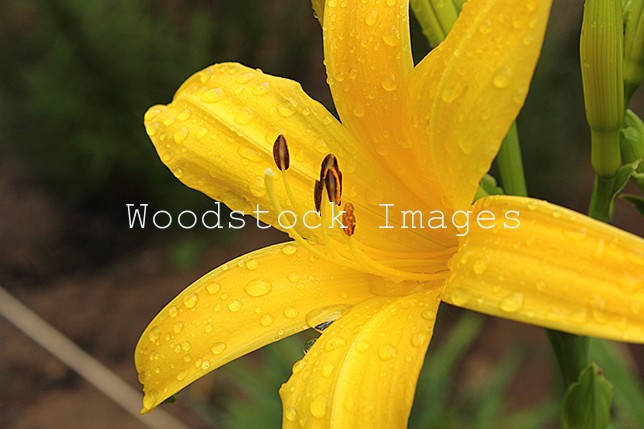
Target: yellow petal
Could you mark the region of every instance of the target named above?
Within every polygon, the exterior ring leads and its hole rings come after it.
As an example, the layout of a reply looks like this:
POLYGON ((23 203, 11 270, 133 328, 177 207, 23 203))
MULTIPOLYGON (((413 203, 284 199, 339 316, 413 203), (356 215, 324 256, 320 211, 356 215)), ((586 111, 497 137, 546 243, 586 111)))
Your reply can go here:
MULTIPOLYGON (((519 197, 487 197, 478 201, 473 208, 472 220, 482 213, 484 218, 489 218, 491 212, 497 220, 495 227, 489 229, 471 228, 460 244, 459 252, 450 262, 452 273, 447 281, 443 300, 455 305, 492 315, 578 334, 632 342, 644 342, 644 240, 628 233, 569 210, 541 201, 519 197), (517 221, 508 218, 516 218, 520 224, 516 229, 504 228, 518 225, 517 221)), ((483 221, 482 226, 490 226, 493 222, 483 221)))
POLYGON ((416 159, 419 165, 431 166, 451 207, 457 209, 465 209, 471 204, 480 179, 488 170, 500 146, 502 140, 523 104, 540 50, 551 4, 551 0, 531 0, 520 2, 512 0, 470 0, 463 7, 461 14, 444 42, 419 63, 410 77, 411 112, 418 141, 426 142, 427 146, 418 146, 416 159))
POLYGON ((374 297, 355 306, 326 330, 303 359, 295 364, 291 378, 280 390, 284 409, 283 428, 402 428, 406 426, 413 400, 417 379, 428 344, 431 338, 437 310, 439 303, 437 290, 421 292, 403 297, 374 297))
MULTIPOLYGON (((162 160, 182 182, 237 210, 250 215, 259 208, 261 221, 288 232, 277 220, 279 213, 271 204, 264 183, 264 173, 267 168, 275 169, 275 190, 283 210, 293 210, 298 218, 294 229, 307 238, 320 232, 303 226, 303 214, 314 209, 314 181, 319 175, 321 162, 326 154, 333 153, 339 161, 344 183, 343 201, 354 203, 359 226, 356 233, 362 243, 386 249, 422 248, 431 244, 426 236, 416 231, 396 229, 385 230, 378 228, 384 224, 384 209, 377 204, 391 203, 398 207, 415 207, 413 198, 401 191, 403 186, 386 171, 376 159, 360 148, 341 124, 321 105, 307 96, 296 82, 263 74, 261 71, 230 63, 212 66, 192 76, 178 90, 171 104, 154 106, 145 115, 146 129, 162 160), (272 146, 280 133, 287 139, 291 160, 288 175, 294 201, 289 201, 273 156, 272 146), (365 233, 375 230, 382 234, 365 233)), ((294 218, 289 214, 280 219, 282 225, 291 226, 294 218)), ((313 215, 306 218, 311 226, 317 223, 313 215)))
POLYGON ((145 395, 143 412, 147 412, 192 382, 228 362, 265 345, 308 328, 307 315, 312 323, 320 323, 326 315, 340 312, 369 296, 369 276, 317 260, 293 243, 284 243, 253 252, 221 266, 198 280, 182 292, 159 313, 143 333, 136 348, 135 361, 140 380, 144 385, 145 395))
POLYGON ((409 11, 408 0, 366 1, 347 1, 327 0, 324 9, 324 46, 328 80, 337 110, 343 124, 348 127, 357 138, 368 144, 368 150, 374 151, 375 147, 394 144, 403 133, 408 122, 402 108, 405 96, 404 81, 413 66, 409 33, 409 11))

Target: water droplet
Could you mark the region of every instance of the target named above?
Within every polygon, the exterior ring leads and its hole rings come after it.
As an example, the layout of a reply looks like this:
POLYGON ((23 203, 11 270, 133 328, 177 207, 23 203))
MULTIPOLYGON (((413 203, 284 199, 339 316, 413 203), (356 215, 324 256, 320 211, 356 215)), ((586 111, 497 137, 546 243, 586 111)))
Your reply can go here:
POLYGON ((448 297, 451 303, 454 305, 462 307, 468 303, 470 298, 469 294, 460 288, 457 288, 452 290, 452 291, 448 293, 448 297))
POLYGON ((297 375, 298 374, 304 369, 307 364, 307 362, 303 359, 298 361, 293 365, 292 370, 293 375, 297 375))
POLYGON ((281 248, 282 253, 285 255, 292 255, 296 253, 297 249, 294 245, 290 244, 287 244, 281 248))
POLYGON ((365 23, 369 26, 375 24, 378 15, 378 11, 374 9, 373 9, 369 11, 365 17, 365 23))
POLYGON ((155 343, 159 340, 160 336, 160 327, 158 326, 154 326, 150 331, 148 335, 148 339, 152 342, 156 342, 155 343))
POLYGON ((215 355, 219 355, 223 353, 226 347, 226 345, 222 342, 217 342, 210 348, 211 352, 215 355))
POLYGON ((334 365, 330 363, 328 363, 324 365, 322 369, 322 374, 324 377, 328 377, 333 373, 334 369, 334 365))
POLYGON ((246 267, 247 269, 252 271, 257 269, 259 265, 259 263, 258 261, 254 259, 251 259, 246 262, 246 267))
POLYGON ((591 302, 591 311, 594 319, 599 323, 603 324, 608 321, 608 316, 606 310, 606 304, 605 300, 598 295, 595 295, 591 302))
POLYGON ((173 332, 177 334, 181 332, 183 328, 184 324, 183 322, 179 321, 173 325, 173 332))
POLYGON ((360 352, 362 353, 367 351, 369 347, 369 343, 368 343, 365 341, 359 341, 356 345, 356 351, 360 352))
POLYGON ((205 103, 215 103, 221 101, 224 97, 224 93, 222 89, 220 88, 213 88, 203 93, 200 97, 201 101, 205 103))
POLYGON ((286 118, 291 116, 295 113, 297 106, 297 102, 292 98, 283 98, 277 105, 277 111, 279 115, 286 118))
POLYGON ((190 342, 186 341, 181 345, 181 349, 185 352, 189 351, 191 349, 191 345, 190 342))
POLYGON ((208 370, 210 366, 210 362, 206 360, 204 361, 203 361, 201 365, 201 369, 205 371, 206 370, 208 370))
POLYGON ((595 247, 593 254, 594 257, 599 259, 604 257, 605 251, 605 241, 602 239, 598 239, 597 244, 595 247))
POLYGON ((512 78, 512 74, 513 74, 512 70, 508 65, 504 65, 495 72, 492 82, 495 87, 500 89, 505 88, 509 86, 512 78))
POLYGON ((180 143, 182 142, 188 137, 189 133, 189 129, 186 127, 179 127, 181 128, 177 129, 173 135, 173 138, 176 143, 180 143))
POLYGON ((534 41, 535 40, 533 35, 529 34, 527 34, 522 38, 522 42, 524 46, 528 46, 532 44, 534 41))
POLYGON ((192 308, 196 305, 198 300, 198 296, 195 294, 190 292, 185 295, 183 299, 183 304, 188 308, 192 308))
POLYGON ((240 125, 246 125, 250 123, 251 122, 254 115, 253 111, 249 108, 245 107, 238 111, 234 118, 235 122, 239 124, 240 125))
POLYGON ((150 390, 152 391, 146 393, 143 400, 143 404, 146 409, 152 409, 156 404, 159 395, 157 390, 150 390))
POLYGON ((185 121, 189 119, 191 115, 191 114, 190 110, 186 108, 177 115, 177 119, 180 121, 185 121))
POLYGON ((250 281, 245 288, 246 293, 253 297, 257 297, 265 295, 271 292, 272 288, 271 283, 260 279, 256 279, 250 281))
POLYGON ((300 277, 297 273, 293 272, 292 272, 288 274, 287 278, 290 282, 295 283, 296 283, 299 281, 300 277))
POLYGON ((365 115, 365 109, 364 105, 360 104, 356 104, 358 105, 354 106, 353 113, 356 117, 361 118, 363 118, 365 115))
POLYGON ((380 346, 378 350, 378 356, 383 360, 389 360, 395 357, 397 353, 396 349, 393 345, 389 344, 385 344, 385 345, 380 346))
POLYGON ((207 128, 203 127, 199 129, 199 130, 196 134, 196 138, 200 140, 205 137, 208 133, 208 132, 207 128))
POLYGON ((344 346, 347 342, 343 339, 338 337, 334 337, 329 340, 326 344, 325 349, 328 351, 332 351, 344 346))
POLYGON ((516 104, 521 105, 525 100, 527 92, 527 89, 521 85, 514 93, 512 97, 512 101, 516 104))
POLYGON ((321 394, 312 400, 309 405, 310 411, 313 416, 317 418, 323 418, 326 414, 327 402, 327 398, 326 394, 321 394))
POLYGON ((160 114, 165 108, 165 105, 162 109, 158 107, 153 107, 147 110, 144 116, 144 120, 147 122, 151 121, 154 118, 160 114))
POLYGON ((266 190, 264 180, 264 178, 260 176, 257 176, 249 182, 249 189, 252 195, 256 196, 257 197, 262 197, 266 194, 266 190))
POLYGON ((284 415, 287 421, 293 422, 294 421, 297 419, 297 412, 295 408, 291 407, 287 407, 284 413, 284 415))
POLYGON ((146 131, 149 136, 152 137, 156 135, 161 126, 162 125, 158 122, 154 122, 147 125, 146 126, 146 131))
POLYGON ((457 83, 456 84, 448 85, 441 93, 441 99, 445 102, 449 104, 464 94, 466 86, 457 83))
POLYGON ((265 314, 261 317, 260 322, 260 324, 264 327, 270 326, 274 321, 274 317, 269 314, 265 314))
POLYGON ((221 288, 219 284, 215 282, 210 282, 206 287, 206 289, 208 293, 213 295, 220 291, 221 288))
POLYGON ((421 318, 422 316, 425 320, 434 321, 436 318, 436 311, 428 309, 425 310, 421 312, 421 318))
POLYGON ((573 241, 579 242, 584 240, 586 238, 587 234, 587 228, 581 228, 573 230, 569 229, 566 229, 563 231, 563 235, 573 241))
POLYGON ((236 312, 240 310, 242 306, 240 301, 236 300, 231 300, 231 301, 228 305, 229 310, 232 312, 236 312))
POLYGON ((241 84, 245 84, 251 81, 254 77, 254 73, 252 72, 245 72, 241 74, 236 78, 236 83, 241 84))
POLYGON ((473 267, 474 274, 481 275, 486 271, 488 265, 488 261, 487 257, 484 257, 474 262, 473 267))
POLYGON ((429 341, 430 337, 430 333, 426 331, 420 331, 422 332, 418 332, 413 335, 411 341, 414 346, 419 347, 425 346, 429 341))
POLYGON ((521 293, 515 292, 517 293, 512 293, 505 297, 502 301, 500 305, 501 310, 508 312, 516 312, 521 309, 524 303, 524 295, 521 293))
POLYGON ((169 307, 168 311, 169 315, 173 318, 177 316, 178 312, 178 311, 177 307, 173 305, 174 306, 169 307))
POLYGON ((395 74, 389 74, 381 83, 383 88, 386 91, 391 91, 389 92, 396 90, 396 89, 398 85, 395 74))
POLYGON ((382 38, 385 43, 389 46, 394 47, 398 45, 400 41, 400 33, 398 27, 392 25, 383 35, 382 38))
POLYGON ((175 176, 179 179, 181 179, 183 176, 183 170, 180 168, 176 168, 173 172, 175 176))
POLYGON ((176 119, 175 117, 170 115, 171 116, 166 117, 163 121, 163 123, 165 126, 169 126, 175 123, 176 119))
POLYGON ((344 306, 328 306, 318 309, 314 310, 308 313, 305 317, 306 322, 310 327, 314 329, 319 325, 330 321, 334 321, 341 317, 350 307, 344 306))
POLYGON ((299 313, 298 310, 292 307, 287 307, 283 312, 285 317, 292 319, 298 316, 299 313))
POLYGON ((181 370, 177 375, 176 379, 180 382, 184 380, 187 376, 187 370, 181 370))
POLYGON ((269 83, 267 82, 260 82, 253 88, 252 93, 257 96, 265 95, 268 92, 269 88, 269 83))
POLYGON ((492 23, 490 19, 485 19, 481 24, 478 29, 481 34, 488 34, 491 32, 492 28, 492 23))

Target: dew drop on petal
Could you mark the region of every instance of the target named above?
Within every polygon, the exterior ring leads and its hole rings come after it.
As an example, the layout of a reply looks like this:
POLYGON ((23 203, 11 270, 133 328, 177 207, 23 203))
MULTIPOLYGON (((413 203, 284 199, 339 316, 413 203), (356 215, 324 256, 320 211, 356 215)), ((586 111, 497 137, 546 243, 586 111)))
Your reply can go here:
POLYGON ((172 306, 168 308, 168 312, 171 317, 173 318, 177 316, 178 312, 177 307, 173 305, 172 306))
POLYGON ((365 341, 358 341, 356 345, 356 351, 363 353, 369 349, 369 343, 365 341))
POLYGON ((207 292, 212 295, 213 295, 219 292, 221 288, 219 284, 215 282, 210 282, 206 287, 207 292))
POLYGON ((177 119, 180 121, 185 121, 189 119, 191 115, 191 114, 190 110, 186 108, 177 115, 177 119))
POLYGON ((226 347, 226 345, 222 342, 217 342, 210 348, 211 352, 215 355, 219 355, 223 353, 226 347))
POLYGON ((253 297, 257 297, 265 295, 271 292, 272 288, 271 283, 260 279, 254 279, 247 283, 245 290, 247 294, 253 297))
POLYGON ((152 342, 156 342, 159 340, 160 336, 160 327, 158 326, 156 326, 152 328, 148 334, 148 339, 152 342))
POLYGON ((304 359, 302 359, 298 361, 293 365, 292 370, 293 375, 297 375, 298 374, 306 367, 307 363, 304 359))
POLYGON ((253 95, 259 96, 263 95, 267 93, 269 89, 269 83, 264 81, 259 83, 254 87, 252 91, 253 95))
POLYGON ((282 247, 281 250, 283 254, 288 256, 296 253, 297 249, 294 245, 289 244, 282 247))
POLYGON ((213 88, 203 93, 200 97, 201 101, 205 103, 215 103, 221 101, 224 97, 224 93, 222 89, 220 88, 213 88))
POLYGON ((343 339, 338 337, 334 337, 329 340, 326 344, 325 349, 328 351, 332 351, 344 346, 347 342, 343 339))
POLYGON ((508 87, 510 85, 512 77, 512 70, 509 66, 505 65, 496 71, 493 77, 492 82, 495 87, 500 89, 508 87))
POLYGON ((183 328, 184 324, 183 322, 179 321, 173 325, 173 332, 177 334, 181 332, 183 328))
POLYGON ((259 198, 259 197, 263 197, 266 193, 265 183, 264 182, 264 178, 260 176, 257 176, 249 182, 249 189, 252 195, 253 195, 259 198))
POLYGON ((283 98, 277 105, 277 111, 279 115, 285 118, 292 116, 295 112, 297 107, 297 103, 294 99, 290 98, 283 98))
POLYGON ((397 27, 392 25, 383 35, 382 38, 385 43, 389 46, 393 47, 397 46, 400 42, 400 33, 398 28, 397 27))
POLYGON ((326 415, 327 401, 328 403, 326 394, 321 394, 312 400, 309 405, 310 411, 313 416, 320 419, 326 415))
POLYGON ((523 306, 524 302, 524 294, 516 292, 518 293, 512 293, 503 299, 500 305, 501 310, 508 312, 516 312, 520 310, 523 306))
POLYGON ((173 139, 176 143, 180 143, 184 141, 188 136, 189 135, 189 131, 187 127, 181 127, 177 129, 173 135, 173 139))
POLYGON ((374 24, 375 24, 376 21, 378 16, 378 11, 374 9, 372 9, 366 14, 365 19, 365 23, 370 26, 374 24))
POLYGON ((396 349, 393 345, 389 344, 385 344, 385 345, 380 346, 378 350, 378 356, 383 360, 389 360, 395 357, 397 353, 396 349))
POLYGON ((241 125, 245 125, 249 124, 252 120, 254 115, 253 111, 250 108, 244 107, 237 112, 234 117, 234 121, 238 124, 241 125))
POLYGON ((274 317, 269 314, 264 314, 260 319, 260 323, 263 327, 267 327, 271 325, 274 321, 274 317))
POLYGON ((292 307, 287 307, 284 311, 284 316, 290 319, 292 319, 298 316, 299 313, 298 310, 292 307))
POLYGON ((292 422, 296 420, 297 418, 297 412, 295 408, 293 407, 287 407, 284 413, 285 419, 288 421, 292 422))
POLYGON ((241 302, 235 299, 236 300, 231 300, 229 304, 228 305, 229 310, 232 312, 236 312, 240 310, 242 305, 241 306, 241 302))
POLYGON ((322 374, 324 377, 328 377, 333 373, 334 369, 334 365, 331 363, 326 363, 322 368, 322 374))
POLYGON ((381 82, 383 89, 390 92, 396 90, 396 89, 398 85, 395 74, 390 74, 381 82))
POLYGON ((188 308, 192 308, 196 306, 198 300, 198 296, 196 294, 192 293, 188 293, 183 297, 183 302, 184 306, 188 308))
POLYGON ((176 378, 179 382, 184 380, 187 376, 187 372, 186 370, 182 370, 177 374, 176 378))
POLYGON ((430 337, 429 333, 425 331, 420 331, 422 332, 418 332, 413 335, 411 341, 413 345, 417 347, 421 347, 425 345, 429 342, 430 337))
POLYGON ((292 272, 287 275, 287 279, 291 282, 293 283, 297 283, 299 281, 300 277, 296 272, 292 272))
POLYGON ((252 271, 257 269, 259 265, 259 263, 258 261, 254 259, 251 259, 246 262, 246 267, 247 269, 252 271))

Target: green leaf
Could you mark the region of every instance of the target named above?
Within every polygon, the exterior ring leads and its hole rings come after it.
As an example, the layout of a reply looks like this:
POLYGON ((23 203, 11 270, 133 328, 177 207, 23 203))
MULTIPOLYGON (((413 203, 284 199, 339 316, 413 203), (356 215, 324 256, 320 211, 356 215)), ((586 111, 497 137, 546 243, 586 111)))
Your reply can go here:
POLYGON ((643 216, 644 216, 644 197, 638 195, 628 194, 623 194, 619 196, 621 199, 634 206, 635 209, 643 216))
POLYGON ((611 404, 613 396, 613 385, 605 379, 600 369, 595 363, 591 363, 582 371, 577 382, 570 385, 564 399, 563 424, 563 429, 605 429, 608 425, 610 421, 611 411, 611 404))

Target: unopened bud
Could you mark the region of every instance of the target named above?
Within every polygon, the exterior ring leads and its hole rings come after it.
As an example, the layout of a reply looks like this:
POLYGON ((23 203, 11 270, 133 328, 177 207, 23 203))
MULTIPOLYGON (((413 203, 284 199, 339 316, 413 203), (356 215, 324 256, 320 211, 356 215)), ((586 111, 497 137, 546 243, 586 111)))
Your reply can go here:
POLYGON ((586 115, 591 132, 592 154, 592 165, 597 175, 603 177, 612 177, 621 164, 619 141, 619 132, 622 124, 624 111, 623 65, 623 29, 622 0, 586 0, 580 40, 580 56, 586 115))
POLYGON ((632 0, 626 3, 624 14, 624 78, 625 94, 626 100, 630 100, 631 96, 644 80, 644 0, 632 0))

